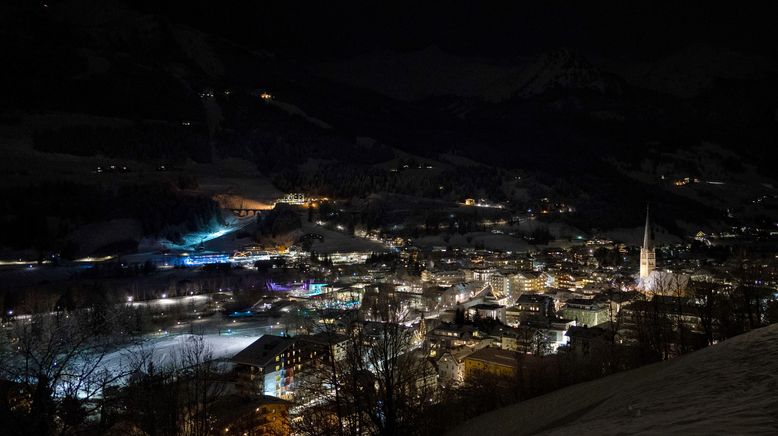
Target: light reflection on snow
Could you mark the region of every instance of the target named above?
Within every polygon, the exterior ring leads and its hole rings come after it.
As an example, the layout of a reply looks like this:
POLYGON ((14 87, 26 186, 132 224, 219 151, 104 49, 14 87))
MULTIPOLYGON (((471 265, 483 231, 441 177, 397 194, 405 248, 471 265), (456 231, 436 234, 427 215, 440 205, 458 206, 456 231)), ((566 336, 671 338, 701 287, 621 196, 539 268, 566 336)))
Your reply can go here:
MULTIPOLYGON (((147 362, 152 362, 155 368, 162 369, 173 367, 180 363, 181 358, 189 340, 197 336, 189 334, 173 335, 164 334, 153 339, 147 339, 143 343, 126 346, 104 355, 94 372, 96 374, 128 374, 137 364, 142 355, 147 362)), ((236 335, 231 331, 227 334, 207 334, 201 336, 207 351, 211 354, 211 358, 216 361, 229 359, 262 336, 257 335, 249 336, 236 335)), ((115 384, 121 385, 127 383, 127 376, 117 379, 115 384)), ((86 392, 78 392, 78 397, 86 397, 86 392)), ((64 393, 63 386, 58 391, 59 395, 64 393)))
POLYGON ((253 222, 253 217, 247 217, 237 218, 228 216, 226 225, 214 224, 208 228, 203 230, 189 233, 182 236, 181 238, 183 242, 179 244, 168 240, 162 241, 162 243, 166 248, 180 250, 194 250, 203 243, 216 239, 240 229, 248 225, 253 222))

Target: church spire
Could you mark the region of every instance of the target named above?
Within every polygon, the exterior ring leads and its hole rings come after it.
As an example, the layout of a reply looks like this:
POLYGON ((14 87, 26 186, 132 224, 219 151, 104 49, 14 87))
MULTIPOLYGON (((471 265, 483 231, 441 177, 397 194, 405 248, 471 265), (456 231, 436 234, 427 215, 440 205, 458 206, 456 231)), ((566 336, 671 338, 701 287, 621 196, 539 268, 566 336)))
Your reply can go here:
POLYGON ((644 238, 643 244, 642 248, 651 250, 654 249, 654 235, 650 219, 649 207, 647 204, 646 216, 646 220, 644 238))
POLYGON ((645 231, 644 236, 644 241, 640 251, 640 278, 644 280, 648 279, 651 274, 655 269, 656 265, 656 259, 654 243, 654 235, 650 217, 649 208, 647 204, 645 231))

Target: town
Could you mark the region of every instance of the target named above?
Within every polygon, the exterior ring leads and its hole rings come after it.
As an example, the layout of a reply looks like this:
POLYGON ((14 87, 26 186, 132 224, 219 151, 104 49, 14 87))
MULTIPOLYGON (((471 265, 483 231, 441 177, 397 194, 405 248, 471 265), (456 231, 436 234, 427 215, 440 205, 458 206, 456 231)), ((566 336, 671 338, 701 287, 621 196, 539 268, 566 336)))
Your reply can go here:
POLYGON ((0 2, 0 44, 5 75, 0 114, 0 436, 208 436, 213 435, 324 436, 778 434, 778 71, 776 14, 761 5, 552 2, 393 2, 62 0, 0 2))
MULTIPOLYGON (((578 235, 512 251, 462 246, 416 246, 407 229, 368 229, 331 218, 347 216, 333 200, 289 194, 244 220, 241 227, 184 250, 79 260, 76 267, 84 282, 97 277, 109 280, 100 304, 93 302, 95 290, 71 289, 48 296, 44 285, 34 298, 4 298, 3 327, 11 346, 39 362, 36 371, 54 372, 48 387, 79 399, 82 419, 106 425, 160 426, 167 420, 219 433, 317 434, 346 428, 355 434, 381 432, 381 426, 392 425, 405 434, 423 431, 426 424, 442 430, 456 423, 446 411, 456 410, 460 420, 575 383, 680 356, 777 320, 778 314, 778 255, 773 251, 746 252, 730 244, 737 238, 698 234, 673 245, 657 244, 651 213, 647 208, 640 247, 593 236, 578 235), (30 329, 38 324, 60 326, 47 334, 48 341, 61 341, 60 335, 89 337, 66 358, 50 351, 30 329), (213 252, 207 247, 243 244, 233 233, 254 229, 254 245, 237 246, 232 252, 213 252), (182 390, 162 408, 148 397, 155 390, 182 390), (120 411, 132 403, 142 417, 138 423, 120 411), (73 371, 85 358, 95 362, 84 375, 73 371), (105 339, 92 343, 94 333, 105 339)), ((15 262, 5 266, 8 276, 74 269, 71 265, 15 262)), ((21 390, 11 401, 23 408, 35 400, 21 390)), ((464 201, 451 216, 477 205, 464 201)), ((509 217, 496 226, 510 232, 509 217)))

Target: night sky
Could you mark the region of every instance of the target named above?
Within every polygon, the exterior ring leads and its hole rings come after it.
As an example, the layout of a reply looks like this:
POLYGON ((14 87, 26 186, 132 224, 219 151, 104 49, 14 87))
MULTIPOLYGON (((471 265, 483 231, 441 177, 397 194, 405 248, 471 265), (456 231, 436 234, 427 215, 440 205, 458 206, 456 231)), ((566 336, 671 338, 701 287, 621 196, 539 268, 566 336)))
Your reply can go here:
POLYGON ((772 44, 776 35, 773 16, 757 5, 724 5, 707 2, 658 3, 648 2, 604 2, 596 6, 579 2, 425 2, 422 6, 415 2, 309 2, 303 1, 253 2, 225 7, 222 3, 209 0, 196 1, 142 2, 146 10, 168 16, 171 20, 195 26, 256 48, 265 48, 285 56, 325 58, 348 56, 376 50, 411 50, 433 45, 452 53, 502 58, 520 55, 529 55, 560 47, 566 47, 589 55, 631 59, 650 59, 675 51, 688 44, 703 43, 745 51, 772 54, 772 44))

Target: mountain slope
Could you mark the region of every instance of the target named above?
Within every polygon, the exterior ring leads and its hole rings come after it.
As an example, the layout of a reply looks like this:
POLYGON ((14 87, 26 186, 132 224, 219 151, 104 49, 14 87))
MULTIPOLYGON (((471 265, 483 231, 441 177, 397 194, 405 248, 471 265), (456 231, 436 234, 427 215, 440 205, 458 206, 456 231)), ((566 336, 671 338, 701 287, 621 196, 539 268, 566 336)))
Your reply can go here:
POLYGON ((567 434, 777 434, 778 426, 778 326, 774 324, 677 359, 652 365, 566 388, 516 405, 507 407, 478 417, 452 432, 453 435, 482 434, 498 435, 567 434))
POLYGON ((423 50, 405 53, 375 53, 349 60, 319 64, 311 70, 333 81, 372 90, 399 100, 412 101, 435 96, 451 96, 482 99, 491 102, 500 102, 515 96, 526 97, 536 96, 554 88, 587 89, 595 92, 618 91, 618 84, 580 56, 566 49, 558 49, 533 58, 498 64, 479 59, 460 57, 446 53, 435 47, 429 47, 423 50))
POLYGON ((775 73, 778 69, 773 59, 753 54, 741 53, 731 50, 717 48, 706 44, 693 44, 658 60, 621 65, 615 62, 608 62, 613 70, 633 85, 642 87, 685 98, 697 96, 707 88, 713 86, 717 79, 744 80, 757 80, 775 73))
POLYGON ((492 84, 487 90, 485 94, 486 99, 490 101, 502 101, 517 96, 526 98, 543 94, 549 90, 559 88, 563 89, 586 90, 601 94, 607 92, 620 92, 619 83, 611 78, 607 77, 582 57, 566 49, 559 49, 541 55, 506 77, 499 83, 492 84))
MULTIPOLYGON (((778 133, 774 106, 778 92, 771 75, 744 75, 706 85, 696 97, 683 99, 632 84, 622 73, 563 48, 538 55, 491 60, 452 54, 434 47, 414 52, 384 52, 322 64, 318 58, 301 59, 248 47, 119 0, 70 0, 47 6, 24 2, 0 16, 0 52, 7 53, 10 90, 0 97, 0 127, 26 138, 35 151, 169 164, 188 162, 208 163, 229 157, 253 162, 263 175, 293 180, 282 189, 300 192, 307 186, 285 173, 304 172, 308 161, 327 160, 367 179, 396 180, 389 167, 371 167, 392 160, 396 149, 434 161, 441 154, 454 154, 494 168, 527 171, 534 198, 554 197, 576 206, 573 226, 584 229, 639 226, 639 210, 650 200, 668 221, 661 224, 678 235, 684 234, 671 220, 695 223, 695 229, 726 217, 726 209, 737 211, 768 190, 761 185, 740 190, 735 198, 720 194, 715 202, 660 183, 660 176, 722 181, 695 173, 695 159, 674 159, 676 150, 713 142, 729 152, 717 168, 755 167, 762 177, 773 180, 778 155, 773 144, 778 133), (28 119, 76 119, 63 125, 28 123, 28 119), (378 147, 360 147, 356 137, 373 137, 378 147), (275 97, 267 102, 256 97, 265 90, 275 97), (660 175, 653 168, 678 168, 660 175)), ((415 193, 440 197, 442 184, 429 173, 420 179, 427 188, 415 193)), ((521 210, 530 197, 494 191, 488 196, 511 201, 521 210)), ((501 186, 497 177, 479 177, 479 186, 501 186)), ((774 216, 761 203, 753 216, 774 216)), ((335 193, 350 181, 332 180, 335 193)), ((403 181, 403 186, 422 186, 403 181)))

